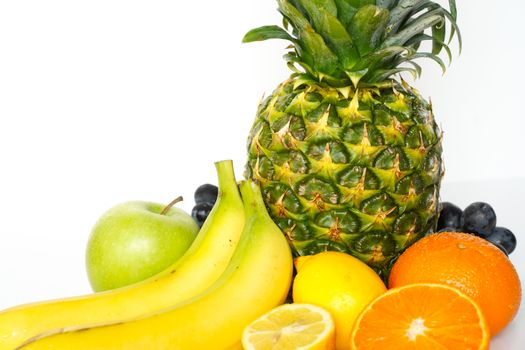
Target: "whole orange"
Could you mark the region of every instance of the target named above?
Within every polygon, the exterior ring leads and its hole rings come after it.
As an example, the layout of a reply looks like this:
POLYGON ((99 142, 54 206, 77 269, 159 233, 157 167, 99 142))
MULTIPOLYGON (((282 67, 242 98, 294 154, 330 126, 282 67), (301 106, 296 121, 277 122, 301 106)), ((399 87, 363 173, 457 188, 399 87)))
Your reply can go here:
POLYGON ((492 337, 501 331, 514 317, 519 307, 521 299, 521 284, 516 270, 506 255, 495 246, 483 239, 467 233, 446 232, 434 234, 423 238, 410 247, 401 255, 392 268, 389 278, 389 287, 392 288, 417 283, 437 283, 446 284, 457 288, 470 297, 480 306, 487 321, 492 337))

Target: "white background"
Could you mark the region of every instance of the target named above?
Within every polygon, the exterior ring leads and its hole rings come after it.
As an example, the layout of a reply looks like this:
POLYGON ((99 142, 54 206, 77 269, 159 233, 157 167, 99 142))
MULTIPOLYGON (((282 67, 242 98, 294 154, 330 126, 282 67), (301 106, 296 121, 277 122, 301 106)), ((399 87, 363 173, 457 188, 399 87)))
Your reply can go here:
MULTIPOLYGON (((252 122, 258 101, 289 74, 281 57, 287 44, 280 41, 241 45, 243 33, 255 26, 281 23, 274 0, 187 1, 47 0, 0 0, 0 309, 23 302, 90 292, 84 269, 84 249, 91 227, 102 212, 119 202, 136 199, 167 202, 179 194, 187 198, 181 207, 189 211, 193 205, 193 191, 200 183, 215 182, 214 160, 233 159, 240 179, 245 158, 246 137, 252 122)), ((443 193, 465 205, 476 200, 485 200, 505 185, 509 193, 522 193, 525 176, 523 137, 525 126, 523 107, 523 59, 525 52, 523 15, 525 6, 521 0, 510 0, 490 6, 471 0, 458 0, 459 23, 464 37, 464 48, 443 77, 438 66, 426 63, 423 77, 415 83, 423 95, 431 97, 436 115, 445 132, 446 189, 453 189, 443 193), (482 185, 462 197, 456 192, 471 182, 482 185)), ((507 220, 519 224, 521 196, 508 204, 507 220)))

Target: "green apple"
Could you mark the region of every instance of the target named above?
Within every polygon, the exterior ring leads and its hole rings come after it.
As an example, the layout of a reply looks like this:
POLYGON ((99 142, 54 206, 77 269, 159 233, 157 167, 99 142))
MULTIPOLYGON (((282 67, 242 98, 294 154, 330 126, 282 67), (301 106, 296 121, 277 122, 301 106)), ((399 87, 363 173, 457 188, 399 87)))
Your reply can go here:
POLYGON ((186 251, 194 240, 199 230, 198 226, 192 217, 182 210, 170 205, 166 206, 149 202, 133 201, 120 204, 108 210, 98 221, 93 228, 88 242, 86 256, 86 264, 89 281, 94 291, 104 291, 129 285, 146 279, 164 270, 178 260, 186 251))

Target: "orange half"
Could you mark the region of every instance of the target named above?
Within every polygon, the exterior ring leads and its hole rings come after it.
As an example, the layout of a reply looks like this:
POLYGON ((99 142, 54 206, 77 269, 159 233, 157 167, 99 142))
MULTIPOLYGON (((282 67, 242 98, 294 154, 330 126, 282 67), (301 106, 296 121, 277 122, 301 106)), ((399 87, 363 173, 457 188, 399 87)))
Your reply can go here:
POLYGON ((488 349, 490 340, 489 329, 479 306, 470 298, 458 290, 449 286, 437 284, 413 284, 392 289, 372 301, 362 312, 356 321, 351 338, 351 349, 358 350, 442 350, 446 349, 455 350, 477 350, 488 349))

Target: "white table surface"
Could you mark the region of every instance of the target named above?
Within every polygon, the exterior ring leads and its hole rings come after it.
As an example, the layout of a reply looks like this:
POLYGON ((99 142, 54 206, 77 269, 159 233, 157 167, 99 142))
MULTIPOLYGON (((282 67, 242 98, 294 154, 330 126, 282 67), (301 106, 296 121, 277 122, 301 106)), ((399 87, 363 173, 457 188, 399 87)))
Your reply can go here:
MULTIPOLYGON (((83 294, 91 292, 85 274, 83 257, 85 246, 85 237, 77 237, 73 236, 69 239, 55 239, 50 227, 44 225, 41 232, 28 231, 12 236, 4 232, 0 238, 0 309, 31 301, 52 299, 66 296, 83 294)), ((509 257, 517 269, 523 285, 525 278, 525 224, 524 218, 525 178, 507 180, 497 180, 478 182, 444 183, 441 192, 441 201, 450 201, 463 208, 474 201, 484 201, 490 203, 494 208, 498 217, 498 226, 506 226, 515 233, 518 239, 517 250, 509 257)), ((522 350, 525 345, 525 306, 523 304, 514 321, 491 341, 491 350, 522 350)), ((95 213, 78 213, 71 221, 86 220, 75 224, 87 231, 91 224, 90 217, 95 217, 95 213)), ((46 209, 41 209, 44 213, 41 219, 36 212, 30 217, 35 220, 43 219, 50 214, 46 209)), ((70 216, 76 215, 71 211, 70 216)))

